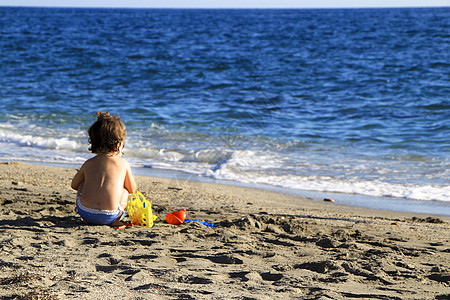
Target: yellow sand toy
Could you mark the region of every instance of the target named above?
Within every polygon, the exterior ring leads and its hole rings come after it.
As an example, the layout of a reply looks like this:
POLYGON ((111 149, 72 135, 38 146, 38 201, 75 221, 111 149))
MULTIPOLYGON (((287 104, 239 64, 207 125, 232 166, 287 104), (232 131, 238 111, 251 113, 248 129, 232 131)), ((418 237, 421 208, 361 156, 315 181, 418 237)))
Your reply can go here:
POLYGON ((157 217, 152 214, 151 202, 145 199, 141 192, 137 192, 132 194, 131 194, 128 200, 127 208, 128 212, 131 222, 131 224, 146 227, 153 227, 153 221, 155 221, 157 217))

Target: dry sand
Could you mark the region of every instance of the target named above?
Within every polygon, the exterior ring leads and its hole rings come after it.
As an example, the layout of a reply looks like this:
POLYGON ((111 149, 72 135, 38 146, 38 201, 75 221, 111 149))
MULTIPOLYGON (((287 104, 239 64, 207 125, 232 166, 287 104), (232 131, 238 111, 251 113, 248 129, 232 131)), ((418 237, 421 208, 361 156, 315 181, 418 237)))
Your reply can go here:
POLYGON ((450 299, 450 218, 344 207, 337 204, 252 189, 169 179, 136 176, 139 189, 153 204, 153 208, 160 221, 151 229, 136 226, 118 230, 110 227, 85 225, 77 215, 75 209, 75 191, 70 189, 70 182, 76 170, 19 163, 0 163, 1 242, 0 247, 0 299, 278 299, 450 299), (164 214, 183 208, 187 210, 189 218, 215 223, 219 227, 211 228, 196 222, 176 226, 163 223, 164 214))

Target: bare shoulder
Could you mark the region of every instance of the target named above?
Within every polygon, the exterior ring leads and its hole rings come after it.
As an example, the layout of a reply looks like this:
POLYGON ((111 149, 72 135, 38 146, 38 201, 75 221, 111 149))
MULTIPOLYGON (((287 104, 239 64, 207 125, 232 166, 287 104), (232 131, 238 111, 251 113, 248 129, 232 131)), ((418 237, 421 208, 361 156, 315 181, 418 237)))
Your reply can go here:
POLYGON ((130 166, 127 160, 126 160, 122 158, 118 158, 119 161, 121 165, 127 168, 131 167, 130 166))
POLYGON ((125 168, 125 169, 129 168, 129 164, 125 159, 115 156, 117 157, 110 157, 109 156, 108 161, 113 163, 117 166, 121 168, 125 168))
POLYGON ((85 167, 90 167, 88 166, 92 165, 96 164, 97 159, 98 161, 98 156, 94 156, 94 157, 88 159, 83 163, 82 168, 85 167))

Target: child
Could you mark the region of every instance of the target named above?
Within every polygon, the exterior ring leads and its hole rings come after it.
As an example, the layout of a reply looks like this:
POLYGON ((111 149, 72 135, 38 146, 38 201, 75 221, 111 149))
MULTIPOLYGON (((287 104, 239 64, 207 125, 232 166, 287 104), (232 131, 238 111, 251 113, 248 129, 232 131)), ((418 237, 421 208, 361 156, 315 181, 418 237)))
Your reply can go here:
POLYGON ((101 113, 97 112, 98 120, 88 129, 90 148, 91 152, 96 153, 96 156, 86 161, 72 180, 71 187, 77 191, 77 210, 81 217, 88 223, 94 224, 115 226, 120 224, 120 220, 127 205, 128 194, 136 192, 137 186, 132 174, 129 164, 122 158, 126 129, 119 117, 110 116, 109 113, 101 113))

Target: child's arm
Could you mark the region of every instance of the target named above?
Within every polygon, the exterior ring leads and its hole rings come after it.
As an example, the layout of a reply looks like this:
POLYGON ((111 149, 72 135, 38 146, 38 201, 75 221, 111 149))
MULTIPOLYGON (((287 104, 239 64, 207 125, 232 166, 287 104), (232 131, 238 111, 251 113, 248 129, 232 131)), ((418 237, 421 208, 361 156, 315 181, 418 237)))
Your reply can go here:
POLYGON ((72 181, 71 186, 74 190, 78 190, 79 187, 82 182, 84 182, 85 178, 84 173, 84 164, 73 178, 72 181))
POLYGON ((137 189, 137 185, 132 174, 131 169, 131 168, 127 162, 125 160, 126 166, 126 172, 124 184, 124 188, 130 193, 135 193, 137 189))

